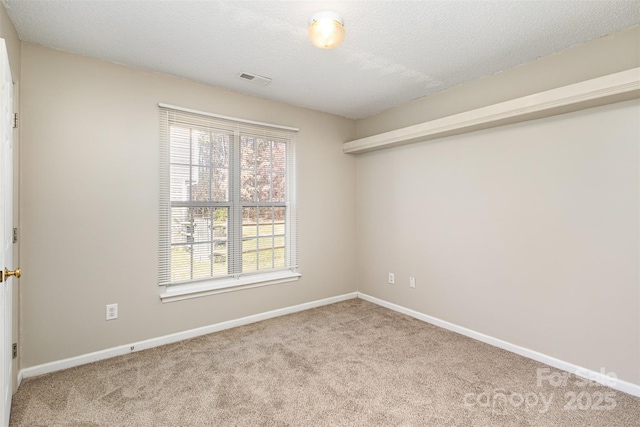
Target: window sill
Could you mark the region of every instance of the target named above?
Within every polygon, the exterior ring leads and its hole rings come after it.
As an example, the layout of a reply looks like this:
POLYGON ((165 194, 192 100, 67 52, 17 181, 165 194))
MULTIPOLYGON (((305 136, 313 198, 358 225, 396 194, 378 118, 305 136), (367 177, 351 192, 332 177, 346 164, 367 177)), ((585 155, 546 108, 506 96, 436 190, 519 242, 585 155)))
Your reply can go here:
POLYGON ((165 292, 161 293, 160 297, 163 303, 171 302, 200 297, 265 286, 281 283, 297 281, 302 274, 287 271, 276 272, 243 277, 236 279, 232 279, 202 282, 201 283, 169 286, 165 287, 165 292))

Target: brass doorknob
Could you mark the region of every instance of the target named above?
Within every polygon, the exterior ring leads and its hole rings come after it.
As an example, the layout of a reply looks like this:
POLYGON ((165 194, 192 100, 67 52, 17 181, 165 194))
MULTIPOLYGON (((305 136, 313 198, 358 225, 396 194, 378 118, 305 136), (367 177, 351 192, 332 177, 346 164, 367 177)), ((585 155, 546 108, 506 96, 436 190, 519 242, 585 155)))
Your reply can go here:
POLYGON ((11 271, 6 268, 5 267, 4 275, 6 280, 8 277, 15 276, 16 278, 20 278, 21 276, 21 270, 22 269, 18 268, 13 271, 11 271))

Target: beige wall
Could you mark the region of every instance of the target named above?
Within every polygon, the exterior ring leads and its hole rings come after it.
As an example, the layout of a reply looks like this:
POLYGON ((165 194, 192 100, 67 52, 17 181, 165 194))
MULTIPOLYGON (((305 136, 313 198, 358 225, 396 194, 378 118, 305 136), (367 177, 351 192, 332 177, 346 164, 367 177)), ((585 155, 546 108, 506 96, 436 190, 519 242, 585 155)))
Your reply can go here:
POLYGON ((356 291, 355 252, 355 158, 342 154, 342 143, 355 135, 355 121, 253 97, 24 43, 22 53, 23 156, 22 163, 22 264, 25 274, 22 283, 21 339, 23 368, 257 313, 356 291), (298 127, 300 269, 303 276, 300 281, 164 304, 160 301, 157 283, 158 169, 159 102, 248 119, 298 127), (105 304, 118 302, 119 320, 105 322, 105 304))
MULTIPOLYGON (((16 31, 7 14, 4 5, 0 5, 0 38, 4 39, 7 47, 13 82, 14 82, 14 105, 19 112, 21 68, 21 43, 16 31)), ((20 141, 19 128, 14 131, 14 226, 19 228, 20 224, 19 209, 19 185, 20 141)), ((14 279, 13 300, 13 342, 19 343, 19 309, 20 305, 18 285, 14 279)), ((13 388, 17 390, 17 377, 20 367, 19 358, 13 360, 13 388)), ((14 266, 6 266, 14 268, 19 266, 19 240, 14 246, 14 266)))
POLYGON ((357 122, 357 137, 360 138, 412 125, 508 100, 621 71, 640 66, 640 25, 629 29, 567 49, 563 51, 493 75, 460 85, 432 96, 417 99, 409 103, 357 122))
MULTIPOLYGON (((358 287, 359 291, 598 372, 602 367, 635 384, 640 384, 639 170, 640 116, 638 102, 634 101, 357 156, 358 287), (396 273, 396 286, 387 284, 387 272, 396 273), (409 276, 417 277, 417 289, 408 288, 409 276)), ((358 138, 372 135, 545 90, 640 66, 640 27, 635 27, 463 85, 356 122, 358 138)))
POLYGON ((9 56, 9 60, 12 72, 13 82, 17 84, 20 80, 21 72, 21 42, 13 25, 9 18, 5 8, 3 4, 0 4, 0 38, 5 39, 9 56))
POLYGON ((357 162, 358 285, 359 291, 598 372, 602 367, 635 384, 640 384, 639 177, 640 102, 636 100, 488 130, 360 155, 357 162), (408 288, 409 276, 417 277, 417 289, 408 288), (387 272, 395 272, 395 286, 387 283, 387 272))

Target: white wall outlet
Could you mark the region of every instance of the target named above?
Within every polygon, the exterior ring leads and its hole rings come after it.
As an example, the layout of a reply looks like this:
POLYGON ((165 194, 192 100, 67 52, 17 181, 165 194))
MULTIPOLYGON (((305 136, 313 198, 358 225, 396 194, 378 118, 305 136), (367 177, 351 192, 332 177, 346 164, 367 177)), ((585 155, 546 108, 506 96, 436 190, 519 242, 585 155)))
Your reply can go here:
POLYGON ((409 285, 411 288, 415 288, 416 286, 415 279, 414 277, 410 277, 409 280, 409 285))
POLYGON ((106 320, 113 320, 118 318, 118 304, 116 303, 114 304, 110 304, 106 305, 106 320))
POLYGON ((388 280, 390 284, 394 284, 395 282, 395 278, 394 273, 389 273, 389 278, 388 280))

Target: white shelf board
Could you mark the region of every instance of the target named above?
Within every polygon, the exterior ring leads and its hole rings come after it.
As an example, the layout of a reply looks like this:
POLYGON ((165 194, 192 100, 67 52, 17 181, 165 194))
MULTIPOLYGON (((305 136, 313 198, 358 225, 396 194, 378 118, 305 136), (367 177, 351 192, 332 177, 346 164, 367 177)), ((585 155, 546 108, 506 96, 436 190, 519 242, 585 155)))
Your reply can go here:
POLYGON ((343 153, 357 154, 450 136, 503 125, 541 118, 632 99, 640 97, 640 67, 605 76, 503 102, 407 127, 343 143, 343 153))

